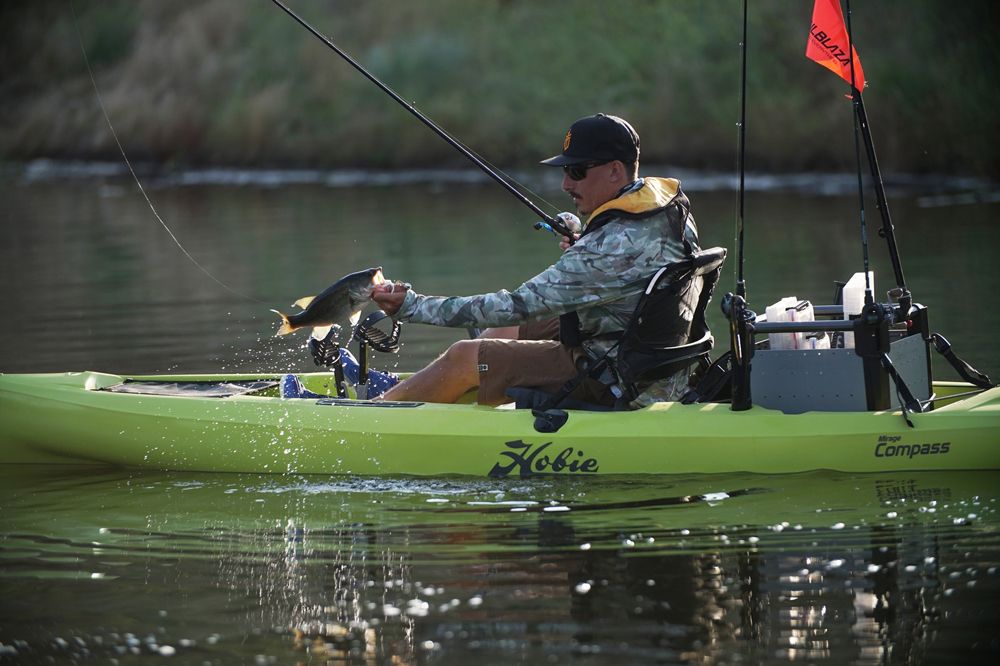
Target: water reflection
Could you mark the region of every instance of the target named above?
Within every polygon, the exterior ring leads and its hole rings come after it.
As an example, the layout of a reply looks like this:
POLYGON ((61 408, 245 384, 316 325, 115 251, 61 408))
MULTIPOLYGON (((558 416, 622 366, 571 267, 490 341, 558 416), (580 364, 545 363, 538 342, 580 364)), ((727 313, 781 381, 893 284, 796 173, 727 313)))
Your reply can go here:
MULTIPOLYGON (((89 180, 0 180, 0 197, 5 202, 0 249, 0 278, 7 286, 4 304, 10 312, 31 313, 24 326, 0 328, 0 372, 90 370, 134 373, 314 370, 301 338, 276 340, 272 308, 280 308, 357 268, 382 264, 390 277, 407 280, 424 293, 469 294, 515 287, 555 260, 559 251, 552 238, 533 231, 521 207, 497 188, 486 185, 428 182, 388 187, 331 187, 309 180, 279 187, 163 184, 150 192, 159 214, 193 257, 227 287, 220 286, 188 260, 158 223, 130 180, 107 175, 89 180)), ((1000 288, 1000 267, 994 259, 1000 240, 994 204, 983 202, 949 210, 944 226, 942 209, 920 207, 926 189, 905 190, 892 198, 893 217, 908 284, 917 301, 929 306, 932 326, 954 342, 960 355, 988 374, 1000 375, 1000 353, 990 334, 1000 323, 1000 313, 981 305, 1000 288)), ((832 300, 834 280, 845 280, 860 268, 856 198, 851 193, 828 196, 801 190, 763 190, 747 195, 747 271, 752 302, 758 310, 790 294, 822 303, 832 300)), ((733 247, 734 198, 702 173, 685 180, 704 245, 733 247)), ((401 356, 380 358, 379 363, 414 371, 466 332, 416 325, 405 328, 401 356)), ((892 268, 874 232, 870 241, 878 293, 891 287, 892 268)), ((565 195, 543 184, 541 191, 559 208, 569 203, 565 195)), ((720 311, 712 306, 709 313, 714 331, 726 330, 720 311)), ((954 374, 935 359, 935 372, 948 379, 954 374)), ((734 284, 732 264, 722 284, 734 284)))
POLYGON ((939 660, 957 650, 983 658, 995 655, 999 556, 996 473, 663 477, 641 480, 507 482, 289 478, 241 475, 93 474, 87 479, 35 468, 1 469, 0 563, 5 592, 0 610, 0 641, 28 662, 69 657, 80 660, 171 652, 179 663, 227 663, 233 661, 335 663, 563 663, 585 658, 632 663, 798 660, 834 663, 939 660))

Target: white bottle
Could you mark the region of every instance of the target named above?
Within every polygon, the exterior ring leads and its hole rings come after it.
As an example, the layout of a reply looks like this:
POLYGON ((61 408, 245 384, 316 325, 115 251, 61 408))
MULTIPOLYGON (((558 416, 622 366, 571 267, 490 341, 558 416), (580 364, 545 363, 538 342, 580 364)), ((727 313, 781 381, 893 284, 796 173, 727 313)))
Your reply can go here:
MULTIPOLYGON (((860 315, 865 303, 865 293, 866 281, 864 272, 858 272, 852 276, 843 289, 843 318, 846 320, 860 315)), ((844 348, 851 348, 855 346, 854 333, 846 332, 844 336, 844 348)), ((874 271, 868 271, 868 284, 873 294, 875 289, 874 276, 874 271)))

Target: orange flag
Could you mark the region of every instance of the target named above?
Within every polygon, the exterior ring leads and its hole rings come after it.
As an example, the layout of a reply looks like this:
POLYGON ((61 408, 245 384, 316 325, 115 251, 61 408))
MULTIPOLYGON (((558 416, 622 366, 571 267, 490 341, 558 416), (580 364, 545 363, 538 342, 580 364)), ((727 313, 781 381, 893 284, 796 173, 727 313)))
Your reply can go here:
MULTIPOLYGON (((840 0, 815 0, 812 22, 805 55, 809 58, 838 75, 848 83, 852 84, 851 65, 851 58, 848 54, 849 46, 848 34, 845 25, 840 0)), ((859 90, 864 90, 865 78, 857 50, 853 49, 854 85, 859 90)))

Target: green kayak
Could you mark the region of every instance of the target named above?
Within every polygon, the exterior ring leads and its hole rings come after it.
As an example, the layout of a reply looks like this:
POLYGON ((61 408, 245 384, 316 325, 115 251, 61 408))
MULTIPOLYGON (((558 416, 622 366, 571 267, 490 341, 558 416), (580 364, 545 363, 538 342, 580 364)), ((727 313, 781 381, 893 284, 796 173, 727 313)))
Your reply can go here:
MULTIPOLYGON (((44 463, 106 465, 162 470, 269 473, 445 476, 620 475, 679 473, 788 473, 819 469, 859 472, 1000 469, 1000 387, 978 392, 959 382, 934 382, 934 410, 909 414, 910 426, 901 411, 785 413, 756 405, 747 411, 732 411, 727 404, 658 403, 633 412, 567 411, 568 421, 555 433, 540 433, 530 410, 476 406, 473 395, 463 404, 372 402, 338 398, 280 399, 275 375, 205 375, 129 377, 93 372, 83 373, 0 375, 0 463, 44 463)), ((305 387, 321 395, 331 393, 331 373, 300 374, 305 387)))

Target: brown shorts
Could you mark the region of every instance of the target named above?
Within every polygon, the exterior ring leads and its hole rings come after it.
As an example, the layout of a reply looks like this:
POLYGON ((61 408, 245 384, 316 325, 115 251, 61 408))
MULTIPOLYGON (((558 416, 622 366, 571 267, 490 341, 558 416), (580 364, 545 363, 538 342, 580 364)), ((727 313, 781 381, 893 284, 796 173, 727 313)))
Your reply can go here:
POLYGON ((559 340, 560 326, 560 321, 558 317, 537 321, 533 321, 522 324, 518 327, 518 340, 559 340))
MULTIPOLYGON (((554 340, 524 340, 484 339, 479 343, 479 381, 478 404, 494 405, 513 401, 505 395, 506 389, 517 386, 536 388, 551 392, 557 391, 568 381, 578 375, 576 361, 584 353, 578 348, 569 348, 554 340)), ((587 379, 571 394, 573 398, 603 404, 610 404, 614 401, 609 391, 599 382, 587 379)))

